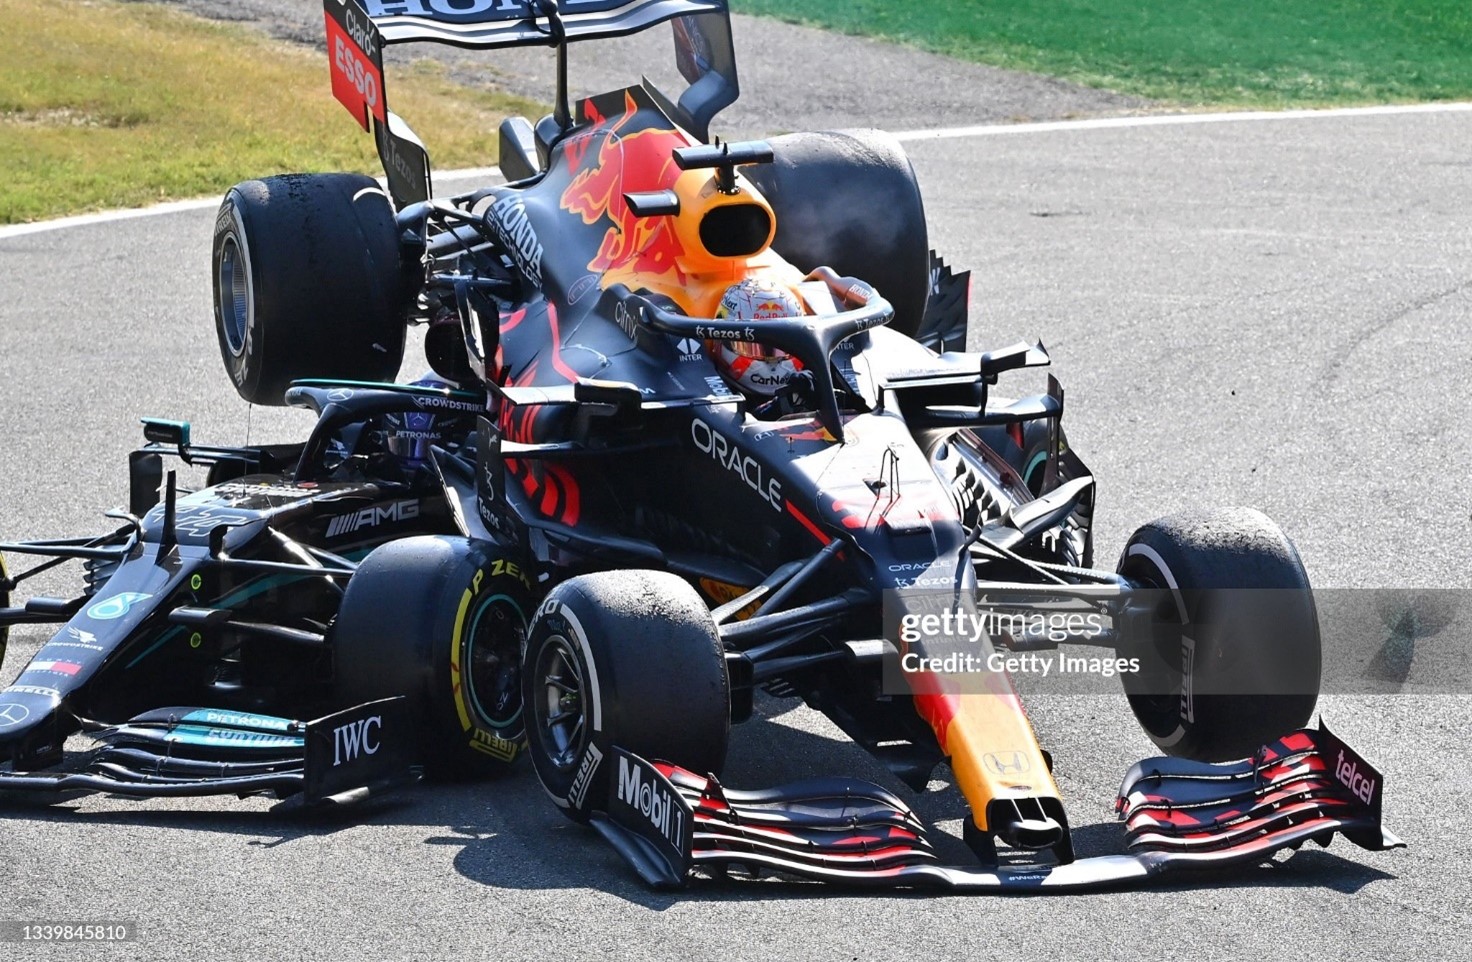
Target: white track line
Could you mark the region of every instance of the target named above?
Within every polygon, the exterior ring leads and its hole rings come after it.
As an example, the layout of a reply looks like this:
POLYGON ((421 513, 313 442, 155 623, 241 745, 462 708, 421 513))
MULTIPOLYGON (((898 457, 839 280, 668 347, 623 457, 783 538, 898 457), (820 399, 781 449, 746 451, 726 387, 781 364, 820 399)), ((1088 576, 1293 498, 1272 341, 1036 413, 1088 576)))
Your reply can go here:
MULTIPOLYGON (((897 132, 897 140, 911 142, 972 137, 1140 127, 1380 116, 1472 112, 1472 102, 1443 103, 1274 111, 1253 111, 1113 117, 1049 122, 986 125, 897 132)), ((164 203, 143 208, 106 211, 9 226, 0 226, 0 240, 26 235, 114 221, 215 207, 219 202, 218 197, 164 203)), ((472 178, 500 178, 499 169, 494 166, 440 172, 436 176, 441 180, 472 178)))
POLYGON ((1345 118, 1396 115, 1472 112, 1472 102, 1438 103, 1341 108, 1142 115, 1047 122, 986 125, 898 132, 894 135, 901 141, 913 141, 1046 132, 1242 122, 1345 118))
MULTIPOLYGON (((0 240, 26 235, 128 219, 218 207, 221 196, 162 203, 142 208, 112 210, 7 226, 0 226, 0 240)), ((499 182, 502 178, 498 167, 480 167, 438 172, 434 175, 437 181, 475 178, 499 182)))
POLYGON ((105 211, 0 227, 0 240, 20 236, 100 223, 207 208, 218 205, 221 199, 215 198, 168 202, 142 208, 105 211))

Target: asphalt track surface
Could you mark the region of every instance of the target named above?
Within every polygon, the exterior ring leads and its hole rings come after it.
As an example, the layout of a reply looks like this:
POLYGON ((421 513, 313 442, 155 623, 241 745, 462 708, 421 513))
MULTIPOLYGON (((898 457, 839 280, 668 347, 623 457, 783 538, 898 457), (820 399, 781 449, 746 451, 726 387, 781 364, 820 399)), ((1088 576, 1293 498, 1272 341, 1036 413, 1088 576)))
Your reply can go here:
MULTIPOLYGON (((1138 523, 1189 505, 1252 504, 1292 534, 1317 585, 1467 588, 1472 530, 1468 316, 1472 309, 1472 240, 1468 212, 1472 115, 1445 114, 1073 131, 910 142, 936 245, 954 264, 974 268, 973 348, 1043 337, 1067 391, 1069 436, 1100 479, 1099 557, 1106 565, 1138 523)), ((494 783, 426 787, 342 822, 302 821, 269 814, 267 801, 132 802, 103 796, 45 808, 7 803, 0 820, 0 919, 131 921, 141 936, 125 946, 6 946, 7 958, 655 958, 708 959, 1074 958, 1313 959, 1464 958, 1472 936, 1466 695, 1412 669, 1401 695, 1328 694, 1320 706, 1337 731, 1385 771, 1386 821, 1409 840, 1410 849, 1371 855, 1340 841, 1263 867, 1125 892, 1040 899, 863 895, 784 881, 700 883, 678 894, 647 891, 597 838, 558 815, 525 769, 494 783)), ((125 500, 125 462, 142 414, 191 418, 200 443, 299 438, 310 420, 303 412, 246 411, 218 364, 207 291, 211 212, 197 210, 0 239, 0 397, 4 400, 0 519, 7 539, 100 531, 100 512, 125 500)), ((1053 756, 1081 856, 1119 849, 1110 806, 1121 773, 1152 750, 1118 695, 1050 695, 1044 683, 1023 682, 1036 729, 1053 756)), ((820 773, 846 773, 900 787, 821 718, 792 702, 763 701, 760 718, 736 730, 727 781, 757 787, 820 773)), ((958 797, 939 782, 913 805, 953 833, 964 813, 958 797)), ((44 639, 41 630, 16 629, 2 675, 8 681, 44 639)), ((1443 630, 1416 649, 1465 648, 1468 638, 1443 630)))
MULTIPOLYGON (((742 97, 721 115, 719 133, 729 137, 852 126, 859 117, 868 125, 892 129, 935 124, 1010 122, 1138 112, 1152 108, 1151 101, 1083 87, 1042 76, 973 64, 888 43, 738 14, 731 17, 742 97)), ((490 86, 548 104, 553 100, 554 54, 547 48, 504 49, 490 54, 419 43, 388 47, 386 54, 386 102, 392 107, 398 64, 426 57, 437 62, 452 80, 474 86, 490 86)), ((574 97, 618 88, 631 81, 631 63, 670 90, 682 89, 668 80, 673 76, 670 32, 660 27, 627 38, 572 44, 569 77, 574 97)), ((247 24, 278 39, 323 47, 322 5, 291 0, 163 0, 205 17, 247 24)))

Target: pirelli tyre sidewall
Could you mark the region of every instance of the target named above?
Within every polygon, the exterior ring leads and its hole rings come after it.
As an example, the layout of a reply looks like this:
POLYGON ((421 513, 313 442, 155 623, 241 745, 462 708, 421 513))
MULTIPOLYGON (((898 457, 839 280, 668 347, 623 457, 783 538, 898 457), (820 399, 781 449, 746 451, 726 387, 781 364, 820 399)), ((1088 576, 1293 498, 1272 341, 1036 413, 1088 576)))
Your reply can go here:
POLYGON ((668 573, 636 570, 597 573, 574 578, 556 587, 542 603, 530 627, 522 679, 527 716, 528 751, 543 787, 563 812, 575 821, 586 821, 593 812, 606 809, 610 780, 611 750, 615 745, 651 760, 665 760, 703 774, 719 774, 724 764, 730 728, 730 690, 720 638, 707 608, 691 585, 668 573))
POLYGON ((525 748, 525 725, 520 674, 528 620, 534 610, 533 585, 526 566, 495 546, 450 536, 422 536, 388 543, 368 555, 349 582, 333 630, 335 698, 344 706, 391 695, 406 694, 419 721, 421 752, 431 775, 449 779, 488 774, 511 765, 525 748))
POLYGON ((401 258, 392 204, 374 179, 356 173, 280 175, 241 183, 228 190, 217 213, 212 248, 212 275, 215 325, 223 362, 239 395, 254 404, 281 405, 290 381, 312 377, 376 381, 393 379, 401 364, 405 338, 405 315, 413 294, 401 258))
POLYGON ((1117 568, 1131 583, 1150 590, 1159 601, 1151 631, 1122 656, 1138 655, 1141 670, 1120 675, 1137 721, 1156 745, 1171 755, 1205 761, 1239 759, 1308 722, 1318 699, 1321 665, 1321 642, 1316 608, 1309 582, 1296 549, 1274 522, 1253 509, 1235 508, 1188 512, 1156 520, 1138 530, 1127 543, 1117 568))

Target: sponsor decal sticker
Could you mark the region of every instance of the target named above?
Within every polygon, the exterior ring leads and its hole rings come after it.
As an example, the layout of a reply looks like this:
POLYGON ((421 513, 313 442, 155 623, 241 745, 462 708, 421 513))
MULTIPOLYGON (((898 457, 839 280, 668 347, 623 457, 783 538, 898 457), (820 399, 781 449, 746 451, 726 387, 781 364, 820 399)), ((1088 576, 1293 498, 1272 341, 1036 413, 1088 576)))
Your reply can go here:
POLYGON ((589 290, 593 289, 597 281, 597 275, 587 274, 580 278, 569 287, 567 295, 568 304, 576 304, 589 290))
POLYGON ((0 704, 0 730, 22 724, 30 717, 30 711, 28 707, 18 703, 9 702, 0 704))
POLYGON ((412 400, 419 409, 452 411, 466 413, 484 413, 487 407, 482 402, 452 397, 436 395, 419 395, 412 400))
POLYGON ((138 592, 122 592, 94 604, 85 612, 89 618, 101 621, 118 619, 126 615, 136 605, 153 597, 151 594, 138 592))
MULTIPOLYGON (((633 274, 660 277, 682 287, 687 281, 680 262, 686 253, 668 217, 638 218, 624 201, 624 170, 637 171, 650 179, 640 185, 646 190, 671 189, 682 172, 672 160, 672 150, 692 143, 684 132, 654 128, 628 132, 624 128, 639 115, 639 106, 632 94, 625 94, 624 111, 611 121, 600 118, 575 147, 570 143, 568 154, 578 171, 560 198, 561 208, 579 216, 585 225, 607 224, 599 249, 586 268, 598 276, 633 274)), ((566 17, 573 9, 565 2, 559 5, 566 17)))
MULTIPOLYGON (((255 515, 239 510, 231 510, 216 504, 193 505, 182 504, 178 506, 175 522, 175 532, 184 541, 201 541, 207 538, 216 527, 244 525, 255 519, 255 515)), ((165 515, 164 506, 158 505, 144 519, 150 526, 162 525, 165 515)))
POLYGON ((1321 721, 1317 739, 1319 750, 1335 778, 1352 797, 1372 811, 1378 813, 1381 807, 1381 773, 1335 735, 1321 721))
POLYGON ((622 331, 632 340, 637 340, 637 333, 640 323, 637 312, 630 309, 625 301, 620 301, 615 305, 614 314, 614 319, 622 331))
POLYGON ((691 421, 692 439, 698 449, 739 477, 754 491, 775 510, 781 511, 783 500, 781 483, 778 479, 766 477, 763 465, 750 456, 745 454, 727 439, 702 420, 696 418, 691 421))
POLYGON ((184 721, 268 729, 285 732, 290 730, 292 724, 285 718, 215 709, 206 709, 189 713, 184 716, 184 721))
POLYGON ((697 337, 705 339, 747 341, 756 341, 755 329, 751 327, 719 327, 707 325, 697 325, 696 330, 697 337))
POLYGON ((59 699, 61 694, 56 688, 19 684, 14 684, 0 691, 0 695, 11 694, 26 694, 59 699))
POLYGON ((376 754, 381 746, 382 715, 374 715, 363 719, 352 721, 333 729, 334 747, 334 756, 333 767, 337 767, 345 763, 349 763, 362 756, 376 754))
POLYGON ((583 808, 589 786, 601 763, 603 755, 591 741, 586 747, 584 754, 568 795, 568 801, 575 808, 583 808))
POLYGON ((325 537, 334 538, 353 533, 365 527, 376 527, 385 522, 402 522, 419 518, 420 504, 416 498, 394 502, 380 506, 373 506, 346 514, 335 516, 329 520, 325 537))
POLYGON ((987 753, 983 755, 983 762, 987 770, 998 776, 1021 774, 1029 770, 1030 765, 1025 755, 1019 751, 1004 751, 1006 752, 987 753))
POLYGON ((210 489, 208 493, 221 503, 232 506, 258 498, 299 498, 310 497, 320 492, 313 489, 296 487, 288 484, 249 484, 232 482, 218 485, 210 489))
POLYGON ((69 625, 63 635, 55 638, 47 643, 46 647, 76 648, 92 651, 104 651, 104 646, 98 643, 96 635, 69 625))
POLYGON ((684 851, 685 812, 677 802, 674 795, 653 779, 646 779, 644 766, 630 760, 627 756, 619 755, 617 796, 625 804, 643 816, 674 849, 684 851))
POLYGON ((1335 764, 1336 777, 1355 797, 1368 806, 1373 805, 1377 784, 1377 780, 1361 772, 1359 759, 1346 759, 1346 751, 1342 749, 1338 752, 1335 764))
POLYGON ((514 192, 509 192, 490 207, 487 215, 502 245, 508 250, 521 273, 536 287, 540 287, 542 282, 542 270, 543 248, 531 223, 520 195, 514 192))
POLYGON ((717 375, 707 375, 705 379, 710 395, 718 399, 739 399, 739 395, 735 394, 723 378, 717 375))
POLYGON ((369 117, 376 118, 381 125, 387 123, 383 91, 380 38, 377 29, 356 4, 337 0, 324 0, 324 16, 333 94, 354 117, 365 131, 369 130, 369 117))
MULTIPOLYGON (((375 19, 396 16, 420 17, 449 23, 475 23, 505 19, 518 19, 527 15, 527 0, 365 0, 365 7, 375 19)), ((580 8, 589 7, 596 8, 609 6, 596 0, 562 0, 558 7, 565 12, 580 12, 580 8)))
POLYGON ((82 665, 73 662, 57 661, 32 661, 27 669, 28 672, 33 671, 46 672, 70 676, 74 676, 82 670, 82 665))

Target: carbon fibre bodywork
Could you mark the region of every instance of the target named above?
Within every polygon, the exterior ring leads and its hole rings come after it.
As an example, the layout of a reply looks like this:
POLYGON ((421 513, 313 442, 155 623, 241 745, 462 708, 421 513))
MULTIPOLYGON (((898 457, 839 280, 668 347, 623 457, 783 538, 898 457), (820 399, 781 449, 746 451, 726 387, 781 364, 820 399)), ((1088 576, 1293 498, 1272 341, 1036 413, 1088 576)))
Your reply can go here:
MULTIPOLYGON (((143 727, 168 727, 190 718, 191 707, 149 717, 162 706, 195 706, 257 718, 312 719, 348 708, 332 699, 332 651, 324 636, 356 559, 389 540, 416 534, 458 531, 443 488, 431 469, 406 470, 383 451, 383 414, 454 406, 471 413, 482 406, 446 391, 306 385, 296 389, 297 400, 324 412, 325 430, 308 444, 252 448, 202 448, 189 445, 187 424, 145 421, 147 434, 162 438, 133 453, 130 510, 112 513, 124 526, 98 538, 2 545, 13 557, 40 556, 51 559, 9 575, 10 588, 68 559, 86 565, 84 593, 74 598, 31 598, 21 606, 0 610, 0 623, 53 623, 59 626, 1 697, 5 710, 0 746, 14 773, 44 770, 62 762, 65 739, 77 731, 96 732, 138 717, 143 727), (171 471, 161 497, 162 457, 175 456, 208 468, 209 485, 195 492, 181 492, 171 471)), ((234 759, 231 749, 258 747, 265 736, 239 734, 258 726, 221 722, 212 737, 176 739, 181 747, 193 741, 202 761, 234 759)), ((367 781, 408 781, 410 760, 400 751, 392 779, 370 770, 367 781)), ((46 780, 25 782, 6 776, 0 787, 37 788, 46 780)))

